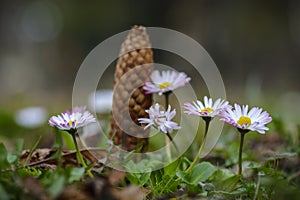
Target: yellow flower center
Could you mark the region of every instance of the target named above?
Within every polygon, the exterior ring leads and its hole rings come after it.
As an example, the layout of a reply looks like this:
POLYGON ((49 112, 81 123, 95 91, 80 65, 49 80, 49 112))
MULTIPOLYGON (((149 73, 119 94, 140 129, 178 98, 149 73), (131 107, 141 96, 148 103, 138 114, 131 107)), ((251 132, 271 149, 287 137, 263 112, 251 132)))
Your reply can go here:
POLYGON ((207 107, 203 109, 202 108, 201 113, 208 113, 208 114, 214 111, 213 110, 213 109, 209 107, 207 107))
POLYGON ((251 124, 251 119, 249 117, 245 116, 241 116, 237 122, 240 126, 247 125, 248 128, 251 124))
POLYGON ((72 127, 73 123, 73 121, 71 119, 69 122, 69 126, 72 127))
POLYGON ((158 84, 158 87, 161 89, 166 89, 168 87, 172 86, 172 83, 168 82, 163 82, 165 83, 158 84))

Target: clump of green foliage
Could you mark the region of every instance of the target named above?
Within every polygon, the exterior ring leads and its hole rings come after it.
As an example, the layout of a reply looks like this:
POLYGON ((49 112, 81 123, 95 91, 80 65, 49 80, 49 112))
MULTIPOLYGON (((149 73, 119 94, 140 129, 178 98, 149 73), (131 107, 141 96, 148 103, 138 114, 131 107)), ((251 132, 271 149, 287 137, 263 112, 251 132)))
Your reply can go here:
MULTIPOLYGON (((165 166, 165 163, 160 162, 158 158, 144 157, 139 160, 133 161, 129 155, 124 161, 124 167, 136 172, 134 173, 128 172, 118 185, 118 188, 125 188, 130 185, 136 185, 144 189, 145 195, 149 199, 166 199, 170 198, 185 199, 201 198, 208 199, 298 199, 300 186, 299 160, 300 148, 294 140, 296 138, 290 137, 291 133, 287 131, 282 120, 275 117, 271 126, 269 135, 279 135, 280 144, 275 143, 278 147, 278 151, 261 158, 258 153, 259 145, 270 145, 261 141, 261 138, 251 133, 245 149, 243 163, 245 172, 244 176, 237 175, 233 169, 236 165, 237 161, 236 155, 238 151, 238 141, 231 139, 231 132, 225 128, 225 132, 221 137, 219 143, 219 147, 215 148, 209 155, 196 164, 190 172, 186 174, 186 170, 191 164, 194 157, 187 153, 170 164, 165 166)), ((17 140, 14 150, 9 152, 3 143, 0 143, 0 196, 2 200, 17 199, 34 199, 38 197, 45 196, 50 199, 54 199, 60 195, 68 186, 80 183, 84 183, 91 178, 87 176, 85 168, 80 166, 70 165, 63 166, 58 163, 55 169, 28 165, 28 160, 21 162, 20 157, 24 148, 24 144, 23 140, 17 140), (34 189, 29 187, 28 181, 31 183, 37 183, 34 189)), ((108 178, 107 167, 105 165, 108 161, 110 156, 114 156, 112 150, 112 141, 107 140, 107 157, 98 162, 105 164, 100 168, 91 169, 94 175, 108 178)), ((61 149, 62 137, 57 137, 53 147, 59 149, 52 159, 61 159, 61 149)), ((38 146, 39 140, 30 149, 31 154, 38 146)), ((300 131, 298 129, 298 141, 300 131)), ((193 153, 190 149, 187 152, 193 153)))

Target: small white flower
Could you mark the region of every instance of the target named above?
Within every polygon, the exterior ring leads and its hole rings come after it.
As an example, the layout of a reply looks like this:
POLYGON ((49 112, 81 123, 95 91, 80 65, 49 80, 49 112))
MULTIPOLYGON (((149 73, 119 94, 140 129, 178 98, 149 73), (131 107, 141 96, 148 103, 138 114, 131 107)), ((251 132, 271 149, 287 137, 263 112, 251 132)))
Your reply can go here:
POLYGON ((187 110, 184 112, 190 115, 194 115, 204 117, 214 117, 219 114, 222 110, 228 108, 226 107, 231 107, 228 102, 229 101, 221 100, 220 98, 218 99, 213 103, 213 102, 212 98, 207 99, 209 98, 206 95, 204 98, 204 104, 200 101, 199 100, 192 102, 192 104, 188 102, 184 104, 184 108, 187 110))
POLYGON ((222 116, 221 121, 223 121, 239 129, 247 131, 256 131, 262 134, 264 134, 269 128, 265 126, 268 123, 272 121, 272 119, 269 114, 265 111, 262 110, 262 108, 254 107, 248 112, 248 105, 244 106, 244 104, 241 109, 241 106, 237 104, 234 105, 234 110, 230 109, 223 110, 220 114, 222 116))
POLYGON ((28 107, 18 111, 15 115, 15 120, 18 125, 28 128, 36 128, 44 124, 47 120, 48 114, 45 108, 41 107, 28 107))
POLYGON ((99 90, 90 94, 89 99, 89 108, 94 108, 97 113, 105 114, 110 113, 112 108, 113 92, 112 90, 104 89, 103 90, 99 90))
POLYGON ((144 88, 146 94, 154 93, 158 93, 160 95, 167 92, 175 90, 175 89, 183 86, 191 80, 191 78, 187 76, 184 72, 168 71, 164 71, 160 74, 161 73, 157 70, 156 70, 152 72, 151 77, 152 82, 146 82, 144 88))
POLYGON ((175 122, 171 121, 174 117, 176 115, 176 111, 175 109, 171 111, 171 107, 169 104, 167 111, 164 111, 158 103, 154 104, 156 105, 150 107, 148 111, 147 109, 146 111, 149 115, 149 118, 140 118, 137 120, 141 123, 147 124, 144 129, 146 129, 151 126, 153 126, 159 130, 164 133, 172 133, 174 129, 175 130, 181 129, 180 128, 180 126, 175 122))
POLYGON ((75 130, 78 128, 88 125, 89 123, 96 122, 96 120, 90 112, 86 110, 86 107, 74 107, 71 112, 68 110, 60 115, 54 116, 51 117, 49 121, 50 126, 56 127, 59 129, 73 132, 75 130))

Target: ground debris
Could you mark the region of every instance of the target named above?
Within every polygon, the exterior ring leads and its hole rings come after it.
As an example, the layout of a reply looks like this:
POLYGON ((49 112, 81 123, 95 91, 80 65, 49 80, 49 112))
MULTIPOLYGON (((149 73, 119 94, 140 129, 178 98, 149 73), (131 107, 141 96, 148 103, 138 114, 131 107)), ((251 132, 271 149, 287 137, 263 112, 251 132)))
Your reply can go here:
MULTIPOLYGON (((37 149, 33 151, 30 158, 28 160, 28 156, 30 156, 30 150, 23 150, 20 157, 20 162, 24 164, 26 164, 26 166, 45 167, 49 167, 55 169, 56 164, 57 166, 58 159, 53 156, 57 153, 57 149, 45 148, 41 148, 43 149, 37 149), (30 162, 26 163, 26 161, 27 160, 30 162)), ((81 153, 85 159, 91 161, 89 162, 94 163, 98 164, 98 160, 105 157, 106 153, 106 151, 102 149, 96 148, 87 148, 89 149, 84 149, 80 150, 81 153)), ((70 150, 63 150, 61 156, 63 165, 68 165, 79 166, 79 165, 76 158, 76 151, 70 150)))
POLYGON ((28 194, 35 199, 40 200, 49 200, 51 199, 46 191, 41 184, 40 181, 33 177, 29 176, 22 181, 22 185, 24 189, 25 194, 28 194))

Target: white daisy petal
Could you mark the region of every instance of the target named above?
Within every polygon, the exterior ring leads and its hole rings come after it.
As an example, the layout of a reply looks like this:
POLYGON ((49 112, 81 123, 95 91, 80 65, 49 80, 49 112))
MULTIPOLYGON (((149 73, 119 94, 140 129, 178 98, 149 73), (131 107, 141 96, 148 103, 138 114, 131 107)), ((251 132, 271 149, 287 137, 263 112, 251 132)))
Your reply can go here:
POLYGON ((222 104, 220 97, 219 99, 217 99, 214 103, 212 107, 214 109, 218 108, 216 107, 222 104))
MULTIPOLYGON (((197 103, 200 107, 197 109, 201 110, 205 108, 205 107, 201 101, 198 100, 196 101, 197 103)), ((196 103, 195 102, 195 104, 196 104, 196 103)))

